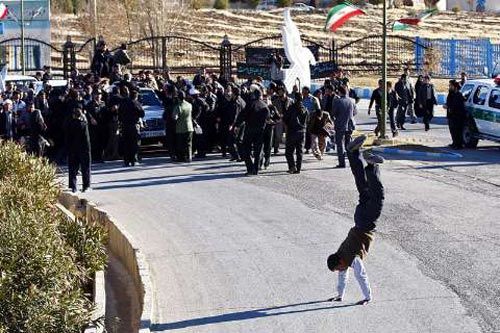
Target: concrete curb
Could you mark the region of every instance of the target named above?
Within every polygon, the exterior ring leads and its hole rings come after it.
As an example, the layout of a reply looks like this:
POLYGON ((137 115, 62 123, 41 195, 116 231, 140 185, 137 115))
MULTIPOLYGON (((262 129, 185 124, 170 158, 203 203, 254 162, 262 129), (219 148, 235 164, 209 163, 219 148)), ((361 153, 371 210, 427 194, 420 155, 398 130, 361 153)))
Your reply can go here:
MULTIPOLYGON (((93 302, 95 307, 92 313, 91 320, 96 321, 100 319, 105 317, 106 313, 106 297, 105 280, 105 276, 104 271, 99 271, 95 273, 93 288, 93 302)), ((85 327, 84 333, 100 333, 104 332, 105 327, 103 325, 91 323, 86 329, 85 327)), ((75 223, 77 223, 75 215, 65 207, 59 203, 55 205, 68 219, 75 223)))
POLYGON ((59 195, 59 202, 68 210, 78 217, 87 219, 88 223, 96 223, 101 225, 108 231, 108 248, 118 259, 123 265, 133 279, 135 291, 139 301, 140 309, 137 309, 136 317, 138 330, 139 333, 150 333, 150 329, 154 308, 154 297, 151 276, 149 272, 149 267, 145 257, 142 253, 131 235, 122 228, 108 213, 101 209, 96 207, 96 205, 71 193, 64 192, 59 195))
POLYGON ((436 153, 428 152, 424 152, 408 150, 404 150, 395 148, 387 147, 373 147, 372 150, 380 153, 393 154, 410 156, 417 157, 425 157, 448 158, 462 158, 463 155, 456 153, 450 152, 436 153))

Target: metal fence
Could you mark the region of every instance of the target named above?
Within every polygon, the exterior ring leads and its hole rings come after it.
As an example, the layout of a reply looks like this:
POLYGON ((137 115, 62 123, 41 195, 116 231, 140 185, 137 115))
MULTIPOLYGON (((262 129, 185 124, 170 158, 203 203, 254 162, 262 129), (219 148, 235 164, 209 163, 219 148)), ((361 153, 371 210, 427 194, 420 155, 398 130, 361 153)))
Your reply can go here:
POLYGON ((488 77, 495 73, 495 67, 500 67, 500 45, 492 44, 489 39, 474 39, 470 40, 448 39, 425 39, 416 37, 417 46, 415 50, 415 60, 417 71, 428 71, 436 76, 445 77, 457 77, 461 72, 465 72, 472 77, 488 77))

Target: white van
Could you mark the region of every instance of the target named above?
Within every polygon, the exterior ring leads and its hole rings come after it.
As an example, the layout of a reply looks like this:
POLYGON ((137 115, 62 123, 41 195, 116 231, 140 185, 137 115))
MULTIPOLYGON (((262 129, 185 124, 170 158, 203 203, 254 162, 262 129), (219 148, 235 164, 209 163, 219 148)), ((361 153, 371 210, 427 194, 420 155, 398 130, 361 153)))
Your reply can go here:
POLYGON ((500 142, 500 76, 495 79, 488 79, 467 81, 462 88, 461 91, 466 99, 466 109, 468 114, 468 118, 463 135, 465 146, 469 148, 475 148, 479 140, 483 139, 500 142))

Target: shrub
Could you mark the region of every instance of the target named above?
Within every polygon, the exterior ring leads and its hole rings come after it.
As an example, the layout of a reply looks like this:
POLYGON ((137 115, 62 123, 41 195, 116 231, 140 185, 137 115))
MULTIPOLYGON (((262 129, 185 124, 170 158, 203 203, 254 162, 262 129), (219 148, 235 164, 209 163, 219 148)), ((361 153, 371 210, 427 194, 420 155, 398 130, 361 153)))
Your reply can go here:
POLYGON ((192 0, 191 5, 192 9, 198 10, 204 7, 205 3, 205 1, 203 0, 192 0))
POLYGON ((228 5, 228 0, 215 0, 214 7, 216 9, 222 10, 227 9, 229 4, 228 5))
POLYGON ((261 0, 250 0, 249 2, 251 7, 254 8, 255 8, 259 5, 260 1, 261 0))
POLYGON ((59 192, 54 169, 47 161, 27 155, 17 144, 0 142, 0 332, 50 333, 55 332, 81 332, 83 326, 88 324, 92 308, 90 301, 84 296, 84 287, 93 273, 102 268, 106 259, 102 242, 105 234, 97 227, 89 227, 69 221, 55 206, 59 192))
POLYGON ((461 9, 460 6, 456 5, 458 6, 451 7, 453 8, 451 9, 453 13, 457 14, 460 13, 461 9))

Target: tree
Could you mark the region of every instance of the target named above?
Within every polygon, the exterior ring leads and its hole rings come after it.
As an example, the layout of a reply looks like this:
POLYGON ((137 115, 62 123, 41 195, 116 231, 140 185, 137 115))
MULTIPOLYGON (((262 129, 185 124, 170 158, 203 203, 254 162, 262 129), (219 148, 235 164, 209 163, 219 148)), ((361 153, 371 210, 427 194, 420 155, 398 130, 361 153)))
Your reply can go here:
POLYGON ((228 5, 228 0, 215 0, 214 7, 216 9, 223 10, 228 8, 229 4, 228 5))

